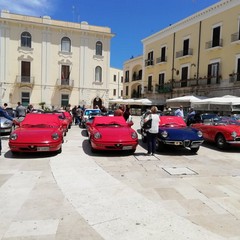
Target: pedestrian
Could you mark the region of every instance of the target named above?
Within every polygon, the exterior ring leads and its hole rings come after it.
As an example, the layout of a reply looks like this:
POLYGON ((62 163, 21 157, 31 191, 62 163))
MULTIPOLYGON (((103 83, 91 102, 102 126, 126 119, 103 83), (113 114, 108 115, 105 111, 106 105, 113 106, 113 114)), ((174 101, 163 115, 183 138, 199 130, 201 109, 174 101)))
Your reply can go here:
POLYGON ((74 106, 71 111, 73 120, 73 124, 74 122, 76 126, 77 124, 76 125, 77 115, 77 106, 74 106))
POLYGON ((153 155, 155 154, 156 146, 156 140, 159 130, 159 125, 160 119, 158 114, 157 113, 158 109, 156 106, 152 106, 151 109, 151 113, 146 117, 145 122, 146 122, 151 119, 152 120, 151 125, 152 126, 148 129, 146 129, 147 137, 147 146, 148 152, 147 150, 147 155, 153 155))
POLYGON ((80 105, 79 105, 76 110, 76 114, 75 125, 81 125, 82 118, 83 114, 83 110, 81 109, 80 105))
POLYGON ((183 118, 184 118, 183 106, 181 104, 180 107, 174 112, 175 116, 179 116, 183 118))
POLYGON ((189 112, 188 112, 186 120, 187 126, 189 126, 193 123, 195 123, 195 114, 196 114, 193 108, 191 106, 189 109, 189 112))
POLYGON ((16 117, 17 117, 19 122, 22 122, 24 119, 26 115, 26 109, 20 102, 16 103, 19 105, 16 107, 16 117))
MULTIPOLYGON (((13 118, 10 116, 9 115, 1 106, 0 109, 0 117, 5 117, 7 119, 11 121, 14 121, 15 122, 13 118)), ((1 133, 1 124, 0 126, 0 156, 1 154, 2 148, 1 133)))
POLYGON ((130 112, 130 108, 127 106, 123 114, 124 119, 127 121, 129 118, 131 114, 130 112))
POLYGON ((119 106, 118 109, 117 108, 114 112, 114 116, 123 116, 123 110, 122 106, 119 106))

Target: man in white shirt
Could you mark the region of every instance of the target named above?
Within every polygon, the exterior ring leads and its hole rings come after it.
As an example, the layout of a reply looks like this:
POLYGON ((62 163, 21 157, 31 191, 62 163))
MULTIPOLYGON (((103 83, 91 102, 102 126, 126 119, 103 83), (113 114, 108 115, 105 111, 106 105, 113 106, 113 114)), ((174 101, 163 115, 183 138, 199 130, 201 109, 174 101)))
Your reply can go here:
POLYGON ((183 118, 184 118, 183 106, 181 104, 180 106, 175 112, 175 116, 179 116, 183 118))

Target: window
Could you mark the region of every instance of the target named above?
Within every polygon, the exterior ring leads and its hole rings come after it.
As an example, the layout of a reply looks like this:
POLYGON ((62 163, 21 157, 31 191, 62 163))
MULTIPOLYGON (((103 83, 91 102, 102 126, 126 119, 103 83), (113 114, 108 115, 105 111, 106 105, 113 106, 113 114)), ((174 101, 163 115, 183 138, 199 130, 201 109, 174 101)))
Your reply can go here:
POLYGON ((147 91, 152 91, 152 76, 149 76, 148 78, 148 82, 147 91))
POLYGON ((125 74, 125 82, 129 82, 129 71, 126 71, 125 74))
POLYGON ((102 82, 102 68, 99 66, 98 65, 95 69, 95 81, 98 82, 102 82))
POLYGON ((98 55, 102 56, 102 42, 98 41, 97 40, 96 47, 96 55, 98 55))
POLYGON ((69 95, 67 94, 62 94, 61 97, 61 106, 63 107, 67 107, 69 104, 69 95))
POLYGON ((189 39, 185 39, 183 42, 183 56, 189 55, 189 39))
POLYGON ((214 63, 210 64, 208 66, 208 75, 207 84, 218 83, 219 83, 219 62, 214 63))
POLYGON ((220 37, 221 27, 219 26, 214 28, 213 29, 212 43, 212 47, 215 47, 220 46, 220 37))
POLYGON ((22 61, 21 64, 21 82, 31 83, 30 82, 30 62, 22 61))
POLYGON ((123 76, 121 76, 121 83, 123 83, 123 76))
POLYGON ((30 102, 30 93, 28 92, 22 92, 21 95, 21 102, 23 106, 28 106, 30 102))
POLYGON ((116 96, 116 89, 113 89, 113 96, 116 96))
POLYGON ((113 77, 113 81, 116 82, 116 77, 118 76, 114 75, 113 77))
POLYGON ((237 61, 237 81, 240 81, 240 58, 238 58, 237 61))
POLYGON ((71 52, 71 42, 69 38, 67 37, 63 37, 61 41, 61 51, 64 52, 71 52))
POLYGON ((61 85, 69 85, 70 71, 70 66, 66 65, 62 65, 61 68, 61 85))
POLYGON ((188 72, 188 67, 184 67, 182 68, 181 79, 181 87, 187 87, 188 72))
POLYGON ((160 61, 162 62, 165 62, 166 60, 166 47, 165 46, 161 48, 161 56, 160 59, 161 57, 160 61))
POLYGON ((21 35, 21 47, 24 47, 31 48, 31 34, 28 32, 23 32, 21 35))
POLYGON ((145 66, 149 66, 154 64, 153 57, 153 51, 152 51, 148 53, 148 55, 147 59, 145 63, 145 66))
POLYGON ((159 86, 163 86, 164 84, 165 74, 164 73, 160 73, 159 75, 159 79, 158 82, 159 86))
POLYGON ((126 96, 128 96, 129 92, 129 88, 130 87, 126 86, 126 96))

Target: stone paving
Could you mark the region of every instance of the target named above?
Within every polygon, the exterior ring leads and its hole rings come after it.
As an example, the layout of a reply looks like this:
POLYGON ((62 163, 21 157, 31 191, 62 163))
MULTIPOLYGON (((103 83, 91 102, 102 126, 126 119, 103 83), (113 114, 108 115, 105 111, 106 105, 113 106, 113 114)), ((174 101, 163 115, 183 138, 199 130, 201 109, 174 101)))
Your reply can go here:
MULTIPOLYGON (((131 240, 190 239, 195 240, 210 239, 219 240, 223 239, 240 240, 240 165, 239 150, 220 151, 212 145, 204 144, 196 155, 188 151, 176 149, 157 154, 153 156, 145 156, 146 146, 140 142, 135 155, 108 153, 91 154, 85 131, 74 126, 69 131, 65 139, 62 153, 57 155, 41 154, 34 155, 24 154, 17 157, 12 156, 7 145, 7 136, 3 136, 3 150, 0 159, 0 239, 7 240, 79 240, 131 240)), ((134 117, 134 128, 139 129, 139 117, 134 117)))

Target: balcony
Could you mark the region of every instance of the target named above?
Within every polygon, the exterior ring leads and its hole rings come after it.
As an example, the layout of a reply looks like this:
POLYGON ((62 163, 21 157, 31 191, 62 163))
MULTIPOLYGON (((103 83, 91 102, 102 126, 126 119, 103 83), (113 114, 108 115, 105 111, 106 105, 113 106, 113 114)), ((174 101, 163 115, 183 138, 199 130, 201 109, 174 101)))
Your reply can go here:
POLYGON ((16 82, 19 86, 20 87, 24 87, 24 86, 32 88, 34 84, 34 77, 26 76, 17 76, 16 78, 16 82))
POLYGON ((162 85, 156 85, 155 88, 156 92, 159 93, 167 93, 172 92, 172 84, 170 83, 166 83, 162 85))
POLYGON ((153 66, 154 64, 154 60, 152 59, 146 59, 145 62, 145 66, 153 66))
POLYGON ((137 75, 139 74, 134 73, 132 77, 132 81, 135 81, 142 80, 142 75, 137 75))
POLYGON ((156 58, 156 62, 157 64, 160 63, 166 63, 167 61, 167 57, 166 56, 162 56, 158 58, 156 58))
POLYGON ((183 50, 176 52, 176 58, 180 58, 189 57, 193 55, 193 49, 189 48, 190 49, 183 50))
POLYGON ((238 32, 231 35, 231 42, 234 43, 240 44, 240 32, 238 32))
POLYGON ((58 79, 57 82, 57 87, 61 89, 69 89, 69 90, 73 88, 74 84, 74 80, 68 79, 58 79))
POLYGON ((222 39, 218 39, 218 40, 206 42, 205 47, 205 49, 217 49, 222 48, 223 44, 223 40, 222 39))

